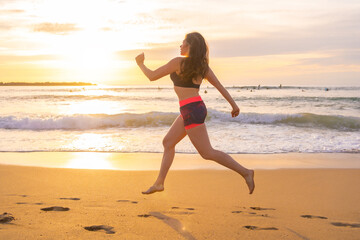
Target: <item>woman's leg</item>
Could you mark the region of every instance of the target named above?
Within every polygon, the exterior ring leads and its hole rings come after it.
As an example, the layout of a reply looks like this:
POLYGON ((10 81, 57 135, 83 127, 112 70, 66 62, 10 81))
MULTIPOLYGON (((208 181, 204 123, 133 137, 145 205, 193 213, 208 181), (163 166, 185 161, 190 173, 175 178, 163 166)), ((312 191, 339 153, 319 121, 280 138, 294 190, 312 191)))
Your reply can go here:
POLYGON ((196 127, 186 130, 187 134, 189 137, 192 143, 199 153, 203 158, 208 160, 212 160, 240 174, 245 180, 248 186, 251 195, 255 187, 254 180, 254 171, 246 168, 241 165, 237 162, 229 155, 223 152, 213 149, 210 142, 205 124, 203 124, 196 127))
POLYGON ((170 128, 163 140, 164 151, 162 160, 161 167, 158 177, 153 186, 152 186, 146 191, 141 193, 146 194, 150 194, 155 192, 164 190, 164 182, 169 169, 171 167, 175 154, 175 148, 176 144, 182 140, 186 135, 186 133, 182 117, 179 115, 170 128))

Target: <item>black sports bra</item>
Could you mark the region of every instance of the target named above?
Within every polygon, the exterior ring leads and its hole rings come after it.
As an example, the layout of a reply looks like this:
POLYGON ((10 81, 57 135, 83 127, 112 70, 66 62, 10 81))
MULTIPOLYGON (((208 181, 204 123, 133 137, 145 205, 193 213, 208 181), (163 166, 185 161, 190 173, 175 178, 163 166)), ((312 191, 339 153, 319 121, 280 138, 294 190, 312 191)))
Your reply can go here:
POLYGON ((195 88, 199 89, 200 85, 199 84, 195 84, 191 81, 187 81, 183 80, 180 76, 175 73, 177 72, 174 72, 170 74, 170 77, 174 84, 176 86, 190 88, 195 88))

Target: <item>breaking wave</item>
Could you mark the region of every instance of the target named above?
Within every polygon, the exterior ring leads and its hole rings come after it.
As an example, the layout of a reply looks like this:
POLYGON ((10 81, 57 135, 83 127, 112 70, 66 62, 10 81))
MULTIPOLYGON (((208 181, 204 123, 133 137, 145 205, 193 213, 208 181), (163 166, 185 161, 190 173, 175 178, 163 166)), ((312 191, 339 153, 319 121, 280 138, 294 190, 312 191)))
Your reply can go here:
MULTIPOLYGON (((38 130, 81 130, 94 129, 117 128, 132 128, 147 127, 170 126, 179 113, 167 112, 150 112, 141 114, 125 113, 112 115, 102 114, 82 114, 66 116, 67 115, 46 117, 25 117, 21 118, 13 116, 6 116, 0 117, 0 129, 15 129, 38 130)), ((242 113, 237 117, 233 118, 227 113, 211 109, 208 109, 207 123, 236 124, 269 124, 283 126, 323 128, 345 131, 360 131, 360 118, 356 117, 325 115, 320 115, 309 113, 290 114, 242 113)))

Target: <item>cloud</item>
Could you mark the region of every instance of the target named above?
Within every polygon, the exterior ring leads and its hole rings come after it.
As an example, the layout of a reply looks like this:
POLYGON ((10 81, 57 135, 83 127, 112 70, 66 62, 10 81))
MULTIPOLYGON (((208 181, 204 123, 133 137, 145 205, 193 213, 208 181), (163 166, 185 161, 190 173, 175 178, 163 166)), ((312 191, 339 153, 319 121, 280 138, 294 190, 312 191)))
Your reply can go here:
POLYGON ((42 61, 54 60, 59 59, 59 57, 55 55, 25 55, 27 56, 21 55, 0 55, 0 64, 19 63, 29 62, 42 61))
POLYGON ((26 10, 18 9, 0 9, 0 14, 13 14, 24 13, 25 11, 26 10))
MULTIPOLYGON (((286 29, 282 31, 260 34, 256 37, 244 37, 217 39, 208 39, 211 57, 222 58, 227 58, 253 56, 283 55, 290 54, 298 54, 316 52, 330 53, 329 57, 302 60, 304 64, 308 64, 315 63, 323 65, 329 64, 341 64, 341 62, 348 64, 356 63, 360 61, 360 40, 360 14, 356 14, 338 19, 334 19, 328 23, 294 29, 286 29)), ((119 55, 126 58, 132 58, 139 53, 143 51, 156 60, 161 60, 168 59, 178 55, 179 42, 170 42, 166 44, 148 44, 149 49, 140 49, 118 52, 119 55)))
POLYGON ((330 52, 328 57, 304 58, 296 61, 299 63, 296 65, 321 65, 325 66, 344 65, 360 65, 360 50, 350 50, 346 51, 340 51, 330 52))
POLYGON ((13 28, 19 24, 19 20, 18 19, 19 15, 26 12, 25 10, 17 9, 0 9, 0 31, 9 30, 13 29, 13 28), (4 18, 1 18, 2 17, 4 18))
POLYGON ((122 0, 113 0, 109 1, 112 2, 120 4, 126 3, 128 1, 122 0))
POLYGON ((306 28, 292 29, 264 34, 257 37, 243 38, 236 38, 220 40, 213 40, 209 41, 211 55, 217 57, 259 56, 266 55, 288 54, 309 52, 314 51, 318 51, 342 49, 360 49, 360 19, 360 14, 359 14, 340 19, 334 20, 328 23, 316 26, 311 26, 306 28))
POLYGON ((56 23, 50 23, 47 22, 43 23, 37 24, 33 27, 33 31, 36 32, 44 32, 53 34, 64 35, 68 34, 71 32, 78 31, 81 29, 76 27, 76 24, 64 23, 66 24, 56 23))
POLYGON ((118 51, 117 54, 121 59, 128 60, 134 60, 135 57, 139 54, 143 52, 145 53, 146 59, 155 60, 159 60, 164 61, 169 60, 179 55, 179 48, 174 46, 175 47, 159 47, 147 49, 136 49, 130 50, 118 51))
POLYGON ((6 30, 10 30, 12 27, 10 24, 2 22, 0 22, 0 31, 6 30))
POLYGON ((113 29, 109 27, 104 27, 99 30, 106 31, 113 31, 113 29))

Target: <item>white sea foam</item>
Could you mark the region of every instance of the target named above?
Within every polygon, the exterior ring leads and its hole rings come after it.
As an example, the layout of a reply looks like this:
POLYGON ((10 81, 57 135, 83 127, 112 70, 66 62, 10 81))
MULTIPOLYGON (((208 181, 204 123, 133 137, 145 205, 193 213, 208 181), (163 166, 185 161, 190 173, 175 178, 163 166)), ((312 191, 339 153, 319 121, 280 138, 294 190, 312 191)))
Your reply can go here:
MULTIPOLYGON (((0 128, 7 129, 47 130, 55 129, 72 130, 100 129, 109 128, 130 128, 147 127, 170 126, 175 119, 180 114, 167 112, 150 112, 141 114, 125 113, 113 115, 101 114, 62 116, 56 116, 48 118, 19 118, 12 116, 0 117, 0 128)), ((319 115, 307 113, 295 114, 271 114, 249 113, 242 113, 236 118, 231 118, 228 113, 210 109, 209 108, 207 122, 209 123, 213 122, 247 124, 262 124, 285 125, 298 127, 321 128, 326 128, 340 130, 360 131, 360 118, 355 117, 333 116, 319 115)))
POLYGON ((112 115, 103 114, 89 115, 58 116, 47 118, 17 118, 12 116, 4 117, 0 117, 0 128, 9 129, 45 130, 57 129, 72 130, 100 129, 118 127, 118 128, 147 127, 155 127, 161 125, 170 125, 178 114, 174 113, 167 113, 151 112, 144 114, 134 114, 128 113, 112 115))

